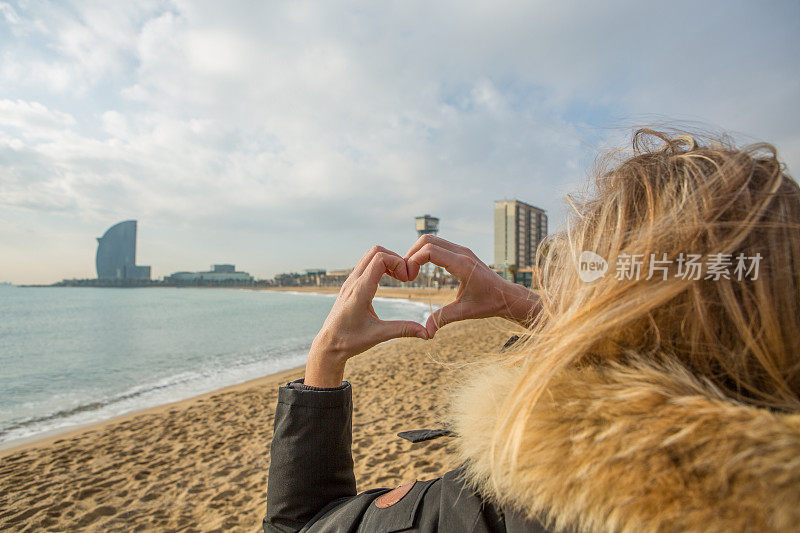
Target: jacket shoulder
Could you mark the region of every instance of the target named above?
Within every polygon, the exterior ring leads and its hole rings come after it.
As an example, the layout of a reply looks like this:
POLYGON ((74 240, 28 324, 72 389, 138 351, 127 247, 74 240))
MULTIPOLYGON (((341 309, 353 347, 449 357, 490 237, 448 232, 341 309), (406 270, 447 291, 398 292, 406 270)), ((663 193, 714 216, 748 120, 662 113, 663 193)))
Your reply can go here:
POLYGON ((381 489, 364 492, 343 502, 336 502, 324 510, 303 529, 308 532, 329 532, 390 533, 402 531, 451 533, 471 532, 476 533, 544 533, 548 531, 540 524, 503 511, 500 507, 485 501, 473 490, 465 484, 462 469, 456 469, 437 479, 410 483, 393 490, 381 489))

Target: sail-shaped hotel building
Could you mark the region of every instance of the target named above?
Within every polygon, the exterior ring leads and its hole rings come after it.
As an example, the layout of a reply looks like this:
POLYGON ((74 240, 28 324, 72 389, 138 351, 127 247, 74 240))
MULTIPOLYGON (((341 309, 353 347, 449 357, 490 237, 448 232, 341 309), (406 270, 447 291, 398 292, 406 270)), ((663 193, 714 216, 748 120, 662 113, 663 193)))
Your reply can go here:
POLYGON ((139 266, 135 265, 137 226, 137 220, 127 220, 119 223, 108 229, 102 237, 98 238, 98 247, 96 257, 96 267, 98 279, 105 280, 149 280, 151 275, 150 266, 139 266))

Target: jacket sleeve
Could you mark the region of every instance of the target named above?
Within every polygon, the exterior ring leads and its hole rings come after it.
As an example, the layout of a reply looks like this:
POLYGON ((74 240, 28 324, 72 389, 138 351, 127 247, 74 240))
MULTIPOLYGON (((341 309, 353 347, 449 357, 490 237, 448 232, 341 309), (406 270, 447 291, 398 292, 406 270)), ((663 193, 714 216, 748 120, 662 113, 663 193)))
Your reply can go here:
POLYGON ((333 390, 304 386, 299 379, 279 389, 268 481, 266 514, 262 526, 266 533, 381 531, 422 531, 492 533, 519 531, 546 532, 540 525, 521 522, 524 526, 507 528, 502 511, 481 498, 465 481, 461 469, 448 472, 441 478, 413 482, 391 491, 387 488, 375 488, 357 494, 352 457, 352 389, 348 382, 333 390), (381 502, 384 495, 389 499, 381 502))
POLYGON ((296 532, 331 503, 356 496, 356 487, 351 449, 352 443, 352 389, 348 382, 335 389, 310 388, 294 382, 279 389, 268 479, 267 506, 263 529, 267 532, 296 532))

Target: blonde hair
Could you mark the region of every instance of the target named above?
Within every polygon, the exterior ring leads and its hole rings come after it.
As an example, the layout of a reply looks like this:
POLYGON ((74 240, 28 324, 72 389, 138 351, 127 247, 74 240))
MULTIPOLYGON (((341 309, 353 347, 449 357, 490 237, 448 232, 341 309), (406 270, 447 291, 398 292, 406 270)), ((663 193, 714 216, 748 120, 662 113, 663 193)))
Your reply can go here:
POLYGON ((520 447, 527 417, 553 378, 562 370, 574 365, 613 361, 621 364, 641 359, 678 362, 703 381, 709 382, 736 401, 778 410, 797 410, 800 403, 800 190, 778 160, 775 148, 764 143, 737 150, 726 139, 702 143, 695 137, 639 129, 633 136, 633 154, 612 153, 601 161, 593 181, 595 192, 588 199, 572 202, 573 211, 566 230, 550 237, 538 252, 540 268, 537 280, 543 306, 533 325, 530 340, 507 361, 521 366, 525 377, 507 399, 495 429, 493 444, 494 460, 512 464, 520 447), (761 257, 757 278, 752 271, 740 280, 731 267, 729 279, 690 279, 677 275, 678 260, 690 254, 699 254, 704 262, 714 254, 723 254, 735 264, 737 256, 761 257), (591 282, 580 281, 577 264, 582 251, 592 251, 608 261, 609 271, 601 278, 591 282), (645 258, 642 274, 638 279, 617 279, 614 264, 625 254, 645 258), (670 266, 665 280, 660 272, 648 280, 646 268, 652 253, 660 261, 665 253, 670 266))

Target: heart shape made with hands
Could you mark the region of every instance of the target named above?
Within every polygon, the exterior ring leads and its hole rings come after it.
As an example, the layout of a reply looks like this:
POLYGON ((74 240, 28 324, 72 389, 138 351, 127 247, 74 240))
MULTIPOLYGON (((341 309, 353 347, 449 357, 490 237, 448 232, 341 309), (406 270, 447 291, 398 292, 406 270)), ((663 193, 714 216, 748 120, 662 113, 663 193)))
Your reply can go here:
POLYGON ((425 326, 428 338, 432 338, 438 329, 449 323, 461 320, 499 316, 523 323, 530 317, 538 300, 533 293, 523 286, 505 280, 479 259, 470 249, 432 235, 423 235, 402 258, 396 253, 381 247, 376 247, 371 250, 375 255, 380 253, 387 267, 385 273, 404 283, 414 281, 418 276, 422 266, 431 263, 443 268, 460 282, 455 299, 431 314, 425 326))
POLYGON ((340 385, 346 360, 384 341, 401 337, 433 338, 437 330, 449 323, 466 319, 499 316, 521 322, 530 316, 538 301, 528 289, 503 279, 475 256, 469 249, 430 235, 420 238, 404 257, 380 246, 372 247, 360 260, 343 284, 333 306, 320 331, 312 343, 306 368, 306 384, 326 387, 340 385), (387 274, 403 283, 415 280, 419 274, 420 268, 427 263, 432 263, 445 269, 461 282, 454 300, 432 313, 424 326, 416 322, 399 320, 385 321, 378 317, 372 304, 382 277, 387 274))

